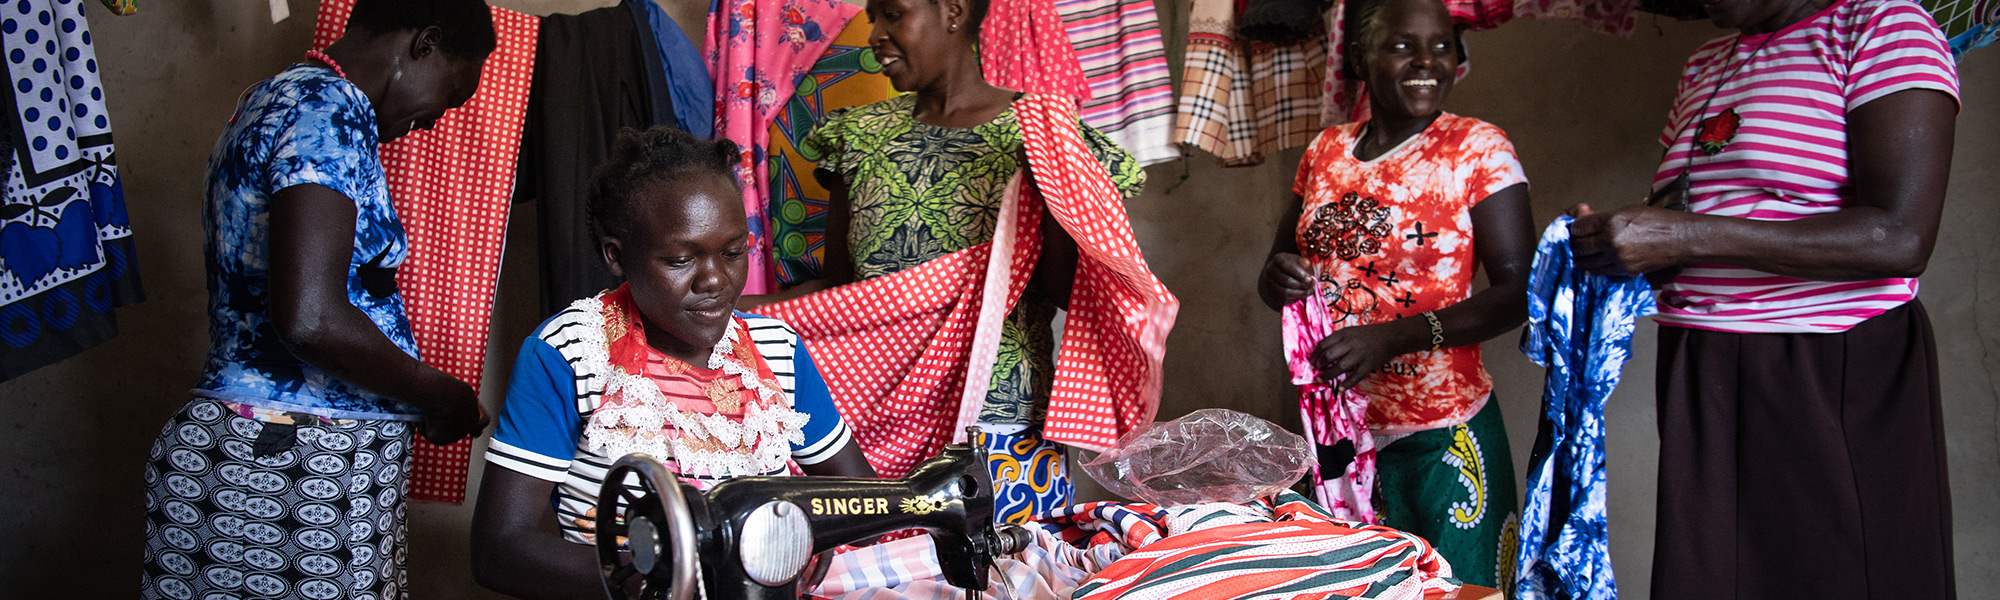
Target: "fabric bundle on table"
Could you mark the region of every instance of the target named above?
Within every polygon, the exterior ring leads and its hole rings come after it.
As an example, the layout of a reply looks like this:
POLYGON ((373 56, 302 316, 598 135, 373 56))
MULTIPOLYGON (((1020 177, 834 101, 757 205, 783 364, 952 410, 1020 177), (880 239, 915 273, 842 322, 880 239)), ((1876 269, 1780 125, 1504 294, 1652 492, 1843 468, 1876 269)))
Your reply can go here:
MULTIPOLYGON (((644 41, 653 38, 650 27, 630 5, 651 0, 627 0, 627 6, 611 6, 573 15, 551 15, 541 18, 535 64, 560 66, 534 72, 521 146, 515 200, 536 202, 540 258, 541 314, 550 316, 577 300, 617 286, 618 282, 604 266, 596 235, 591 230, 585 212, 585 194, 592 171, 607 158, 620 130, 674 124, 671 91, 653 80, 649 64, 659 62, 658 49, 649 54, 644 41)), ((676 78, 696 77, 675 71, 676 78)), ((700 114, 712 116, 712 109, 703 109, 700 114)), ((697 75, 705 82, 706 72, 697 75)))
POLYGON ((867 43, 872 24, 865 14, 859 14, 844 28, 827 49, 799 81, 796 89, 770 127, 768 155, 768 209, 777 283, 788 286, 819 277, 824 259, 827 212, 831 194, 812 173, 822 158, 802 141, 825 121, 831 111, 889 99, 896 93, 867 43))
POLYGON ((1547 368, 1540 428, 1528 473, 1526 503, 1521 525, 1514 597, 1525 600, 1560 599, 1613 600, 1617 594, 1609 554, 1606 505, 1605 406, 1628 358, 1637 318, 1654 313, 1655 303, 1650 286, 1642 277, 1614 278, 1583 273, 1574 265, 1568 230, 1571 217, 1559 217, 1542 235, 1530 276, 1529 319, 1519 347, 1532 361, 1547 368))
POLYGON ((0 5, 8 26, 0 37, 7 52, 5 104, 4 162, 6 182, 4 197, 0 197, 0 381, 9 380, 84 351, 117 335, 113 309, 143 301, 122 185, 90 30, 80 3, 34 0, 0 5))
MULTIPOLYGON (((485 63, 477 92, 464 105, 446 112, 429 131, 418 131, 380 148, 381 158, 393 204, 409 239, 409 258, 397 271, 397 282, 423 362, 469 383, 477 391, 480 386, 522 127, 535 63, 538 18, 496 7, 491 9, 498 44, 485 63)), ((408 498, 454 504, 464 501, 471 438, 444 448, 427 443, 414 445, 408 498)), ((344 33, 355 0, 321 0, 313 47, 323 49, 344 33)))
MULTIPOLYGON (((999 575, 979 597, 1081 600, 1199 598, 1278 599, 1363 597, 1390 600, 1415 600, 1459 588, 1449 566, 1423 539, 1400 531, 1338 520, 1298 494, 1289 491, 1245 504, 1211 503, 1167 507, 1099 501, 1039 515, 1028 526, 1037 543, 1019 555, 998 560, 999 575)), ((879 544, 837 555, 815 597, 845 600, 942 600, 964 597, 965 592, 945 584, 928 535, 879 544)))
POLYGON ((792 95, 799 80, 823 54, 860 7, 837 0, 713 0, 703 46, 715 91, 715 135, 738 143, 742 153, 736 169, 753 242, 744 294, 763 294, 774 290, 770 220, 764 200, 769 193, 768 165, 765 159, 770 127, 792 95))
POLYGON ((818 358, 841 412, 878 472, 895 477, 963 434, 979 413, 999 347, 1001 323, 1025 287, 1040 251, 1039 226, 1045 210, 1077 241, 1078 262, 1043 434, 1049 441, 1096 450, 1111 447, 1120 435, 1152 420, 1158 404, 1164 341, 1179 304, 1146 267, 1123 209, 1122 197, 1080 135, 1068 99, 1030 94, 1014 103, 1029 167, 1008 185, 994 240, 899 271, 763 308, 763 313, 791 323, 818 358))
POLYGON ((1090 89, 1088 98, 1078 110, 1083 121, 1122 147, 1143 166, 1178 158, 1182 151, 1172 142, 1175 96, 1153 0, 1058 0, 1056 5, 1067 28, 1069 45, 1074 48, 1090 89))

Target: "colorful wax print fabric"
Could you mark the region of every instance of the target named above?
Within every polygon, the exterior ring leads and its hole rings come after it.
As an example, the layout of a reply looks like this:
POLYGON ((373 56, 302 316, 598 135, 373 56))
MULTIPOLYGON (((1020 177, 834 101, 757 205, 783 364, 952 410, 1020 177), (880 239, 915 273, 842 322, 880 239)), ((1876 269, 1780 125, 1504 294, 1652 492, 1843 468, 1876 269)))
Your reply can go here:
MULTIPOLYGON (((408 260, 394 273, 416 345, 426 363, 479 389, 483 371, 529 90, 535 68, 539 20, 533 16, 499 8, 490 9, 498 42, 484 64, 478 89, 466 103, 445 113, 428 131, 414 131, 378 151, 395 212, 408 236, 408 260)), ((443 448, 427 442, 415 447, 409 490, 411 499, 457 504, 465 499, 471 438, 443 448)), ((341 37, 354 0, 322 0, 314 47, 323 49, 341 37)))
POLYGON ((770 193, 766 152, 771 126, 793 94, 797 82, 825 52, 836 36, 862 8, 839 0, 713 0, 704 44, 708 69, 715 83, 715 136, 735 141, 742 150, 736 170, 751 234, 754 240, 744 294, 762 294, 773 290, 772 245, 769 214, 764 200, 770 193))
MULTIPOLYGON (((834 112, 829 121, 805 140, 804 151, 820 156, 820 167, 848 186, 852 217, 848 242, 857 280, 883 277, 994 239, 1006 185, 1021 169, 1022 129, 1013 110, 1007 110, 993 120, 971 128, 937 127, 915 118, 916 95, 906 94, 878 103, 834 112)), ((995 423, 1026 424, 1039 422, 1052 384, 1055 305, 1027 298, 1009 313, 1002 332, 1000 354, 979 421, 995 423)), ((1122 201, 1139 195, 1146 175, 1131 157, 1090 127, 1075 124, 1099 171, 1109 175, 1122 201)))
POLYGON ((410 462, 411 423, 377 420, 277 423, 256 418, 246 406, 197 398, 168 421, 154 444, 144 471, 146 536, 140 596, 143 600, 184 600, 202 598, 275 598, 285 600, 396 600, 408 597, 405 493, 410 462))
POLYGON ((1424 538, 1450 563, 1457 578, 1466 583, 1508 590, 1513 584, 1519 525, 1511 455, 1498 403, 1487 400, 1478 414, 1465 423, 1427 430, 1395 438, 1378 448, 1376 506, 1379 524, 1424 538))
MULTIPOLYGON (((1488 196, 1527 180, 1511 144, 1499 128, 1475 119, 1443 113, 1423 131, 1372 160, 1354 159, 1353 149, 1366 123, 1351 123, 1326 129, 1304 154, 1293 190, 1304 199, 1302 218, 1296 225, 1297 243, 1308 266, 1337 289, 1326 305, 1335 328, 1385 322, 1447 307, 1469 297, 1476 266, 1470 209, 1488 196)), ((1368 425, 1379 434, 1421 431, 1464 422, 1477 412, 1491 390, 1491 379, 1480 362, 1478 345, 1469 345, 1403 354, 1378 371, 1367 375, 1356 388, 1369 396, 1368 425)))
POLYGON ((1522 519, 1515 596, 1524 600, 1613 600, 1618 596, 1609 555, 1608 533, 1605 407, 1622 374, 1638 319, 1655 311, 1651 288, 1643 277, 1614 278, 1583 273, 1574 263, 1569 241, 1570 217, 1564 215, 1548 226, 1541 236, 1529 282, 1529 317, 1520 346, 1525 355, 1547 369, 1538 437, 1528 473, 1526 501, 1522 519))
POLYGON ((4 93, 5 133, 0 135, 0 154, 5 154, 5 195, 0 197, 0 381, 8 380, 82 352, 117 335, 112 309, 142 301, 130 225, 92 38, 80 1, 32 0, 0 5, 0 13, 10 25, 0 35, 9 90, 4 93))
POLYGON ((1032 516, 1069 506, 1075 491, 1067 468, 1066 451, 1061 445, 1047 441, 1033 428, 1014 433, 984 432, 978 441, 989 455, 989 472, 995 487, 995 518, 997 522, 1020 524, 1028 521, 1032 516))
POLYGON ((1143 166, 1178 158, 1182 151, 1172 142, 1175 96, 1155 6, 1151 0, 1058 0, 1056 4, 1091 91, 1079 110, 1084 121, 1126 150, 1143 166))
POLYGON ((821 276, 825 249, 827 211, 831 193, 812 173, 823 156, 805 143, 806 137, 827 121, 835 110, 879 102, 897 95, 867 42, 873 24, 864 13, 855 17, 799 81, 795 91, 771 126, 768 163, 769 183, 769 207, 777 283, 790 286, 821 276))
MULTIPOLYGON (((1048 441, 1100 451, 1140 424, 1150 423, 1157 406, 1165 339, 1179 303, 1147 269, 1122 206, 1124 196, 1080 129, 1072 105, 1064 99, 1027 95, 1012 106, 1027 165, 1004 184, 990 239, 888 274, 766 307, 764 312, 794 325, 818 358, 844 416, 879 473, 894 477, 964 434, 964 428, 977 421, 1005 343, 1001 333, 1040 254, 1039 226, 1044 215, 1053 216, 1078 244, 1078 261, 1066 325, 1053 375, 1043 434, 1048 441)), ((858 162, 841 161, 835 171, 866 168, 858 162)), ((852 134, 895 135, 865 129, 852 134)), ((841 146, 882 147, 858 142, 841 146)))

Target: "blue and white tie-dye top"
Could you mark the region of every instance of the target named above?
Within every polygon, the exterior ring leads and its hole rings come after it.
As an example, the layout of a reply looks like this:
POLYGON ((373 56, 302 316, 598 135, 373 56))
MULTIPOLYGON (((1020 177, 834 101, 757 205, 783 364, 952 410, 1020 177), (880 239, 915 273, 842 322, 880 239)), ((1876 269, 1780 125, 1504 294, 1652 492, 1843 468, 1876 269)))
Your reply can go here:
POLYGON ((354 245, 348 267, 347 296, 393 343, 414 357, 417 352, 402 300, 388 276, 407 256, 406 235, 393 209, 378 154, 378 136, 372 104, 359 88, 324 67, 296 65, 247 90, 211 155, 206 182, 206 257, 210 303, 210 353, 196 395, 335 418, 414 420, 418 412, 410 406, 353 387, 295 357, 281 342, 270 316, 269 241, 269 202, 276 191, 302 184, 319 184, 349 197, 356 205, 354 245))

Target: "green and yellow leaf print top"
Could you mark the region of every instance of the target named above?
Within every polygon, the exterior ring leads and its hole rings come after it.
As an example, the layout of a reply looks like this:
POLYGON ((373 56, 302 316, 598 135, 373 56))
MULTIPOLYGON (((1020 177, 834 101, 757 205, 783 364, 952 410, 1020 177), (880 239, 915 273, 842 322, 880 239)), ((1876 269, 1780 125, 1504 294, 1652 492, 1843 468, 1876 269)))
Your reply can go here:
MULTIPOLYGON (((830 175, 848 186, 852 217, 848 240, 857 280, 884 276, 993 239, 1005 185, 1019 168, 1022 134, 1011 107, 986 124, 968 128, 938 127, 915 119, 915 95, 905 94, 880 102, 831 112, 824 124, 807 136, 799 149, 807 159, 817 160, 823 181, 830 175)), ((1045 412, 1054 366, 1053 322, 1057 306, 1025 296, 1007 317, 989 391, 979 418, 981 422, 1038 424, 1045 412)), ((1104 135, 1078 121, 1081 135, 1127 201, 1140 193, 1146 176, 1136 161, 1104 135)))

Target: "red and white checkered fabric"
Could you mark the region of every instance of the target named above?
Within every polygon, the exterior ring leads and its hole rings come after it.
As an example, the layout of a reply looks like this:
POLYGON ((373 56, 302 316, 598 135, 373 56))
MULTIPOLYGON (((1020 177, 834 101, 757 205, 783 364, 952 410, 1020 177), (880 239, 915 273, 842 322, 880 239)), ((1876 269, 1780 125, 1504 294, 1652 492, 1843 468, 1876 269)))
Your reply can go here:
MULTIPOLYGON (((484 66, 478 91, 465 105, 447 112, 431 130, 414 132, 379 150, 394 206, 408 236, 410 256, 398 271, 397 280, 423 361, 478 388, 481 380, 524 114, 533 73, 539 18, 500 8, 491 9, 499 44, 484 66)), ((471 439, 444 448, 423 442, 414 446, 408 498, 458 505, 465 499, 471 439)), ((321 0, 313 47, 323 50, 342 34, 355 0, 321 0)))
POLYGON ((979 42, 983 77, 994 86, 1027 93, 1065 96, 1074 102, 1091 98, 1091 91, 1078 57, 1069 39, 1067 27, 1053 0, 992 0, 980 32, 979 42))
POLYGON ((1070 99, 1030 94, 1014 104, 1028 157, 1026 175, 1011 183, 1003 213, 1014 212, 994 241, 940 257, 903 271, 764 307, 761 313, 790 322, 806 342, 833 394, 838 408, 877 471, 897 477, 959 436, 979 407, 964 407, 966 372, 992 360, 998 344, 975 345, 975 332, 995 327, 1019 298, 1040 253, 1039 225, 1045 208, 1078 243, 1079 258, 1043 435, 1051 441, 1099 451, 1113 446, 1120 435, 1152 420, 1158 407, 1165 338, 1176 316, 1179 302, 1145 266, 1119 193, 1079 135, 1070 99), (1006 293, 986 294, 992 276, 1006 276, 1006 293), (1005 265, 989 264, 997 247, 1004 249, 1005 265), (993 299, 1006 303, 997 310, 980 310, 993 299))

